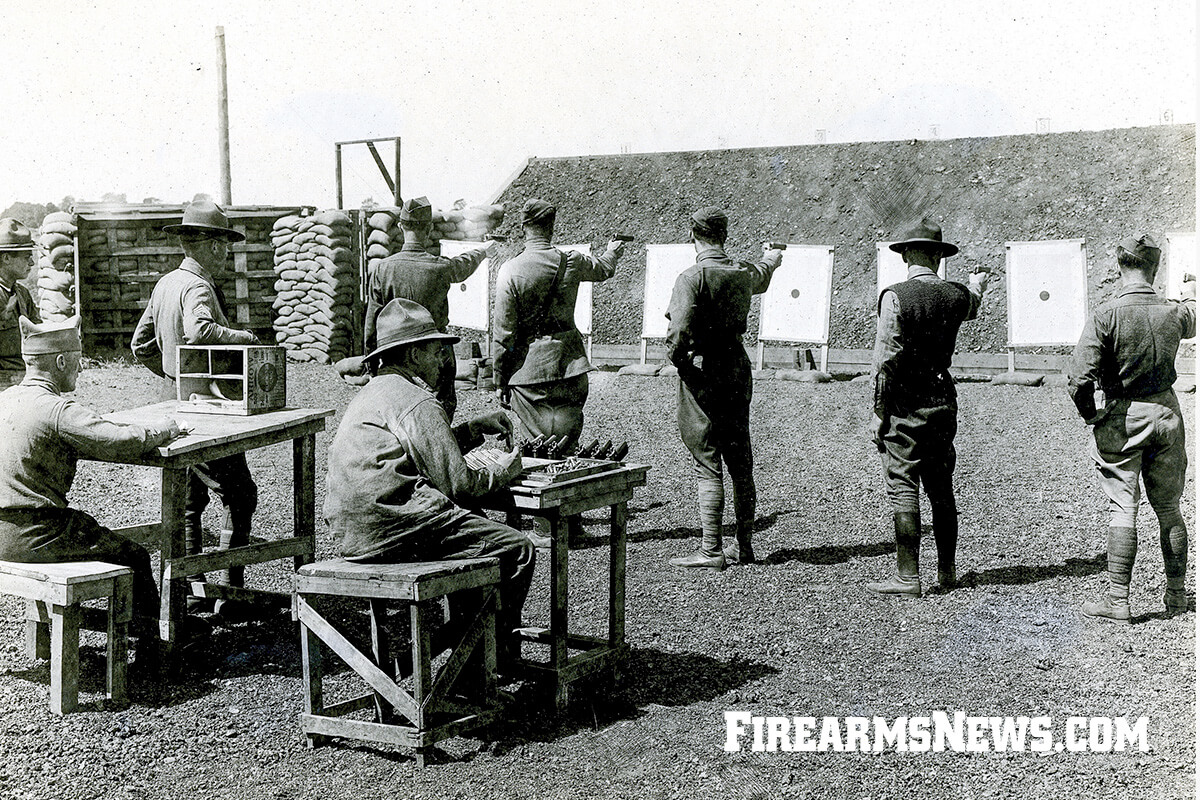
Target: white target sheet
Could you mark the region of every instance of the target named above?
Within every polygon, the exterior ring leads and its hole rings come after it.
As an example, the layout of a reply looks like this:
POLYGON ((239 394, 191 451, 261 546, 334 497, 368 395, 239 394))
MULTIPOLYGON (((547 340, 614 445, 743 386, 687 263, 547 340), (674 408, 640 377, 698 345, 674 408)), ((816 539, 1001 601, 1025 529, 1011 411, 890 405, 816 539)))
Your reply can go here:
MULTIPOLYGON (((876 300, 887 287, 907 280, 907 266, 904 262, 901 254, 890 250, 890 246, 894 242, 877 242, 877 283, 876 300)), ((941 259, 937 273, 941 278, 945 279, 945 259, 941 259)))
POLYGON ((1073 345, 1077 343, 1088 313, 1086 265, 1083 239, 1064 240, 1006 243, 1006 266, 1008 309, 1009 346, 1073 345))
MULTIPOLYGON (((486 258, 466 281, 452 285, 448 293, 449 321, 450 325, 486 332, 489 328, 489 278, 490 260, 486 258)), ((485 243, 454 240, 441 240, 441 251, 443 256, 452 258, 469 251, 486 247, 485 243)))
POLYGON ((1167 232, 1159 278, 1165 297, 1176 300, 1181 299, 1184 285, 1183 279, 1186 274, 1197 276, 1196 267, 1197 258, 1195 233, 1167 232))
POLYGON ((696 253, 693 244, 670 244, 666 245, 647 245, 645 285, 643 312, 642 338, 666 338, 668 326, 666 315, 675 281, 680 273, 695 263, 696 253))
POLYGON ((775 272, 762 301, 758 340, 827 344, 832 286, 833 248, 828 246, 790 245, 782 253, 783 257, 781 265, 775 272))
MULTIPOLYGON (((592 331, 593 285, 592 281, 583 281, 579 283, 574 315, 574 321, 577 329, 584 335, 590 335, 592 331)), ((591 257, 591 244, 575 244, 573 245, 555 245, 559 250, 577 252, 591 257)))

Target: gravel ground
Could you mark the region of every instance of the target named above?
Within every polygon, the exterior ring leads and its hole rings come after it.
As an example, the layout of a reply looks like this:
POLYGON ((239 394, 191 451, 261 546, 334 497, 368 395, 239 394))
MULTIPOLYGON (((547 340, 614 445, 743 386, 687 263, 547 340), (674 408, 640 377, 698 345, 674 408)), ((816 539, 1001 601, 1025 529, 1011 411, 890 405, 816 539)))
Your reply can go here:
MULTIPOLYGON (((513 719, 482 737, 450 740, 445 763, 418 770, 405 750, 343 743, 308 751, 298 731, 301 691, 296 629, 285 615, 272 622, 219 626, 172 686, 140 687, 128 709, 107 709, 102 698, 102 639, 84 634, 82 711, 60 719, 48 714, 48 666, 23 654, 19 601, 0 597, 0 798, 340 798, 411 797, 832 798, 1189 797, 1195 793, 1195 616, 1162 617, 1162 561, 1152 514, 1143 508, 1140 554, 1132 594, 1137 624, 1125 629, 1084 620, 1077 609, 1102 587, 1104 506, 1085 454, 1086 434, 1062 389, 961 385, 958 486, 962 515, 960 570, 970 586, 913 602, 876 599, 862 587, 893 569, 894 556, 878 461, 866 435, 869 384, 759 381, 753 411, 760 499, 759 564, 715 573, 673 571, 665 560, 693 547, 698 534, 692 473, 674 427, 675 380, 594 374, 585 435, 632 441, 631 460, 651 464, 650 481, 631 502, 627 617, 632 659, 620 690, 577 695, 567 716, 553 718, 531 687, 519 687, 513 719), (1148 717, 1149 752, 1089 753, 723 752, 726 709, 768 716, 926 716, 939 711, 996 716, 1049 716, 1059 736, 1068 716, 1148 717)), ((83 463, 71 501, 114 527, 147 518, 155 509, 157 474, 150 470, 83 463)), ((572 620, 596 633, 604 626, 607 559, 603 520, 596 517, 572 554, 572 620)), ((290 517, 290 456, 283 446, 255 452, 249 461, 263 493, 255 534, 280 537, 290 517)), ((150 401, 150 374, 119 364, 85 371, 76 397, 104 411, 150 401)), ((291 366, 289 380, 293 405, 337 407, 331 432, 353 393, 326 368, 291 366)), ((548 620, 546 565, 541 562, 525 617, 548 620)), ((251 585, 289 586, 282 566, 251 567, 251 585)), ((318 437, 318 506, 322 499, 328 432, 318 437)), ((459 406, 467 415, 493 403, 492 398, 470 391, 459 406)), ((922 553, 926 583, 932 583, 935 554, 928 534, 922 553)), ((1194 518, 1195 483, 1190 468, 1185 513, 1194 518)), ((317 557, 333 555, 335 543, 322 532, 317 557)), ((334 676, 330 695, 353 684, 346 672, 334 676)), ((1193 397, 1182 397, 1191 428, 1193 397)))

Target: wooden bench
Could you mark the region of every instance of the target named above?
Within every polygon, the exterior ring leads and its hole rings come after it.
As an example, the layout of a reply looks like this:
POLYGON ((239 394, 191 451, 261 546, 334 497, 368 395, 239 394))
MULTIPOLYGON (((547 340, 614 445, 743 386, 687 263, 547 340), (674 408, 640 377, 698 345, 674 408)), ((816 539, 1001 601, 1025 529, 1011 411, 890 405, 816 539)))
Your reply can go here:
POLYGON ((49 658, 51 663, 50 706, 53 713, 62 715, 78 707, 79 633, 85 610, 81 605, 85 601, 107 598, 107 654, 106 687, 108 697, 117 703, 126 701, 127 641, 129 624, 132 618, 132 595, 133 573, 129 568, 102 562, 26 563, 0 561, 0 594, 14 595, 27 600, 26 643, 30 657, 49 658))
POLYGON ((400 564, 362 564, 338 559, 300 566, 297 573, 294 616, 299 621, 305 694, 301 726, 310 748, 333 736, 414 747, 418 766, 424 766, 435 743, 494 721, 500 715, 496 675, 496 616, 498 600, 499 561, 491 558, 400 564), (315 607, 322 595, 366 600, 370 617, 369 655, 315 607), (344 661, 373 691, 327 707, 323 699, 321 642, 344 661), (452 595, 458 615, 471 619, 436 676, 432 670, 431 623, 441 615, 440 601, 452 595), (388 600, 408 605, 412 666, 392 657, 383 623, 388 600), (375 706, 374 721, 344 719, 345 715, 375 706), (399 684, 408 672, 413 677, 411 694, 399 684))

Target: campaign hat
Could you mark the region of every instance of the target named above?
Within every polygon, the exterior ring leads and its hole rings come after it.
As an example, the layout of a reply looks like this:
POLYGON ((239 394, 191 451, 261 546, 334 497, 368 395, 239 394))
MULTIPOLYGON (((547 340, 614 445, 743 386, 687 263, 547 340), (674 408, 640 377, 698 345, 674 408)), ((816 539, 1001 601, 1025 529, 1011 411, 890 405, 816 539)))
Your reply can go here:
POLYGON ((223 238, 230 242, 240 242, 245 240, 245 235, 230 228, 228 219, 221 207, 211 200, 204 199, 192 202, 185 207, 181 223, 164 226, 162 231, 182 235, 198 235, 210 238, 223 238))
POLYGON ((911 247, 919 247, 936 252, 938 258, 945 258, 955 255, 959 249, 956 245, 943 241, 942 229, 939 225, 928 218, 923 218, 919 223, 904 234, 903 240, 892 243, 888 248, 895 252, 900 253, 911 247))
POLYGON ((376 358, 384 352, 395 348, 420 342, 439 340, 452 344, 459 341, 459 337, 444 333, 438 329, 430 313, 424 306, 405 298, 394 298, 385 305, 376 319, 376 348, 365 356, 366 360, 376 358))
POLYGON ((0 252, 7 251, 32 251, 35 247, 30 229, 18 220, 11 218, 0 218, 0 252))

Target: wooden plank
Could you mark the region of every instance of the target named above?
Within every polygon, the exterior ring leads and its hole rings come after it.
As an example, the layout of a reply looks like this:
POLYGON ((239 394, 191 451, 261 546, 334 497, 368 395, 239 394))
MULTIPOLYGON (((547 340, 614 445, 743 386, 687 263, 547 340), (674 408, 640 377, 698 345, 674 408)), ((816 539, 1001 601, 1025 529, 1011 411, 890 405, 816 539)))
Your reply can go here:
POLYGON ((627 504, 623 502, 612 505, 610 516, 610 553, 608 641, 613 646, 624 644, 626 599, 625 593, 626 567, 627 504))
MULTIPOLYGON (((330 713, 334 715, 345 713, 324 708, 323 685, 323 656, 319 638, 306 625, 300 624, 300 632, 302 663, 303 707, 306 714, 330 713)), ((363 696, 369 701, 374 698, 374 693, 363 696)))
POLYGON ((211 599, 221 599, 242 601, 258 605, 268 605, 283 608, 289 608, 293 599, 291 594, 268 590, 252 588, 231 586, 197 581, 189 584, 189 591, 191 595, 211 599))
POLYGON ((293 517, 294 535, 309 542, 311 547, 307 553, 297 555, 293 567, 298 568, 315 558, 315 436, 311 434, 293 439, 293 517))
MULTIPOLYGON (((587 650, 599 647, 608 647, 608 641, 604 638, 582 634, 567 634, 567 642, 569 649, 587 650)), ((554 640, 554 633, 548 628, 527 626, 518 630, 523 639, 545 644, 551 644, 554 640)))
POLYGON ((114 579, 113 591, 109 602, 107 631, 106 688, 109 698, 115 702, 122 703, 126 701, 129 623, 132 617, 132 605, 133 579, 132 572, 129 576, 114 579))
POLYGON ((160 547, 163 533, 161 523, 156 522, 111 529, 114 533, 135 542, 149 549, 154 550, 160 547))
POLYGON ((371 708, 375 701, 376 695, 372 692, 344 701, 339 702, 325 707, 321 714, 327 717, 334 717, 341 716, 361 710, 371 708))
POLYGON ((419 704, 335 628, 315 611, 302 595, 296 602, 300 622, 320 638, 322 642, 347 663, 373 690, 381 695, 409 720, 416 720, 420 718, 419 704))
POLYGON ((78 704, 79 644, 79 615, 77 606, 55 607, 52 612, 51 631, 50 704, 51 713, 62 715, 75 710, 78 704))
MULTIPOLYGON (((382 671, 391 668, 390 649, 387 634, 384 625, 386 621, 386 608, 381 599, 371 599, 368 604, 369 612, 372 657, 374 662, 382 671)), ((394 722, 394 715, 386 699, 382 694, 374 693, 376 722, 389 723, 394 722)), ((394 680, 395 676, 394 672, 389 676, 394 680)))
POLYGON ((464 666, 483 637, 487 609, 491 606, 494 589, 485 590, 481 607, 468 625, 467 631, 443 666, 424 701, 427 713, 432 710, 429 706, 432 699, 443 697, 455 685, 464 666))
POLYGON ((240 452, 318 432, 325 429, 325 419, 335 413, 330 409, 285 409, 244 416, 203 414, 189 413, 188 403, 175 400, 115 412, 104 416, 113 421, 145 425, 167 416, 183 419, 192 429, 188 435, 160 447, 152 454, 146 454, 117 462, 155 466, 168 463, 168 459, 203 450, 201 460, 210 460, 220 456, 220 445, 235 444, 240 445, 240 452))
POLYGON ((308 538, 290 538, 230 548, 226 550, 217 550, 171 559, 165 574, 172 576, 184 576, 217 570, 227 569, 232 566, 243 566, 264 563, 278 559, 313 553, 313 542, 308 538))
POLYGON ((186 573, 168 577, 167 565, 174 559, 184 556, 186 552, 184 515, 189 475, 186 469, 164 468, 161 474, 160 501, 163 531, 159 576, 160 588, 160 637, 170 644, 174 642, 177 630, 186 611, 186 594, 187 588, 186 573))

